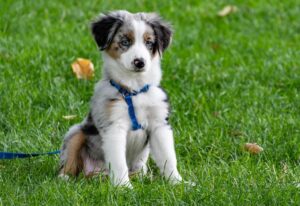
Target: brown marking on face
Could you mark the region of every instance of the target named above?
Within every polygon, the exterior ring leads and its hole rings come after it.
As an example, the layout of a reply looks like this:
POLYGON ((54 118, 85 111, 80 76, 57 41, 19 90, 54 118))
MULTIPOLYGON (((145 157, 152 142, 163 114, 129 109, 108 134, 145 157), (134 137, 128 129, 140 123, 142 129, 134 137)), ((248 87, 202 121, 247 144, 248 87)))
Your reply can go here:
POLYGON ((108 54, 110 56, 115 59, 119 59, 122 53, 126 52, 129 48, 134 42, 134 32, 128 28, 123 26, 120 29, 115 36, 111 44, 106 50, 106 51, 108 54), (124 47, 121 43, 121 41, 125 38, 130 41, 131 45, 128 47, 124 47))
POLYGON ((86 138, 84 134, 81 131, 72 136, 70 140, 67 144, 67 149, 66 147, 67 155, 67 160, 60 173, 63 174, 69 174, 75 176, 77 176, 81 171, 83 167, 83 162, 81 156, 81 152, 85 142, 86 138))
POLYGON ((156 54, 157 54, 157 53, 154 47, 155 46, 155 42, 156 40, 154 32, 152 28, 148 25, 147 26, 145 33, 143 35, 144 41, 146 46, 151 52, 152 59, 156 54), (148 41, 153 42, 153 47, 150 49, 148 48, 146 42, 148 41))
POLYGON ((123 29, 120 33, 118 37, 119 38, 115 40, 117 41, 120 48, 123 53, 127 51, 134 43, 135 42, 134 33, 131 29, 125 28, 127 29, 123 29), (124 41, 127 42, 128 45, 124 45, 122 42, 124 41))
POLYGON ((135 39, 134 38, 134 32, 130 30, 128 32, 124 33, 124 37, 125 35, 132 43, 133 44, 135 39))
POLYGON ((120 52, 120 48, 117 42, 113 42, 106 50, 106 51, 109 55, 110 56, 115 59, 121 58, 120 57, 121 53, 120 52))
POLYGON ((144 37, 144 41, 155 41, 155 35, 149 32, 145 32, 143 36, 144 37))

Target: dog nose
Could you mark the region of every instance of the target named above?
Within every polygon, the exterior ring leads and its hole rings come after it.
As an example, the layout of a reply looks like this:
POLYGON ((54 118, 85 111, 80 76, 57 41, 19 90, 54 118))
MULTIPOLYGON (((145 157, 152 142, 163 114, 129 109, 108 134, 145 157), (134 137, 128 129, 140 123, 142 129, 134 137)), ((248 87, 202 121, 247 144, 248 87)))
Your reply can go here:
POLYGON ((138 58, 134 59, 133 63, 136 68, 141 69, 145 66, 145 62, 143 58, 138 58))

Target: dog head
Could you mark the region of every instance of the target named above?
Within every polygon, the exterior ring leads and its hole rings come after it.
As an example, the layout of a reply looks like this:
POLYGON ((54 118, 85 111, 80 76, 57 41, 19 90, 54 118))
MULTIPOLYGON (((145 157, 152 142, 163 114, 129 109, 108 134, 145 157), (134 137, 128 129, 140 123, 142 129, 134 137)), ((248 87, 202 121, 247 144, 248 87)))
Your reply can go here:
POLYGON ((109 61, 113 61, 113 63, 118 65, 118 67, 129 73, 140 73, 145 72, 151 69, 154 63, 160 62, 153 59, 160 58, 163 52, 170 44, 172 32, 170 25, 162 20, 156 13, 140 13, 132 14, 126 11, 115 11, 110 13, 101 15, 99 19, 92 23, 92 33, 99 48, 101 50, 108 54, 109 61))

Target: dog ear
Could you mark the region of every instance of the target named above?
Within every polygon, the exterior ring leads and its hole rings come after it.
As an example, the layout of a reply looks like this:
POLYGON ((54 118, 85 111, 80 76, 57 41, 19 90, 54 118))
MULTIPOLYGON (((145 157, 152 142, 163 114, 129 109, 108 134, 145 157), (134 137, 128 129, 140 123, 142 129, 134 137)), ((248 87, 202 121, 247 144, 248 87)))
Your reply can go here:
POLYGON ((154 52, 158 51, 160 55, 170 44, 172 35, 172 33, 173 33, 171 25, 167 22, 163 21, 161 17, 155 13, 149 13, 151 14, 147 14, 147 21, 154 31, 156 38, 155 46, 155 50, 154 52))
POLYGON ((95 40, 100 50, 103 50, 107 48, 111 43, 116 33, 123 23, 123 21, 120 15, 119 16, 116 12, 112 12, 108 14, 102 14, 99 19, 91 23, 91 30, 95 40))

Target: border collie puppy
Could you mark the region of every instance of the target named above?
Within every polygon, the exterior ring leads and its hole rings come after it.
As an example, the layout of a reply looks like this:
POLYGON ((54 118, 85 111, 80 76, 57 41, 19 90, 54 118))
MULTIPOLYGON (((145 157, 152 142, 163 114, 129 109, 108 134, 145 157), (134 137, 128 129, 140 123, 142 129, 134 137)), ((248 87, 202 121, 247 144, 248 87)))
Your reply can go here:
POLYGON ((82 170, 85 176, 91 176, 100 173, 108 174, 113 184, 132 187, 129 180, 129 175, 139 171, 146 175, 147 169, 146 163, 150 153, 162 174, 174 184, 183 181, 177 169, 177 164, 172 129, 168 123, 169 107, 167 100, 167 96, 159 86, 161 78, 160 60, 164 51, 170 44, 172 32, 170 25, 163 21, 156 13, 139 13, 133 14, 126 11, 114 11, 105 15, 101 15, 99 19, 92 23, 91 28, 95 40, 102 53, 104 62, 102 79, 97 84, 91 102, 90 111, 87 117, 82 122, 71 127, 65 137, 62 148, 60 176, 78 175, 82 170))

